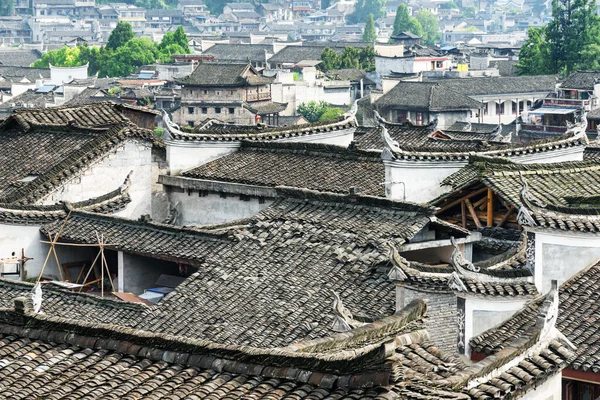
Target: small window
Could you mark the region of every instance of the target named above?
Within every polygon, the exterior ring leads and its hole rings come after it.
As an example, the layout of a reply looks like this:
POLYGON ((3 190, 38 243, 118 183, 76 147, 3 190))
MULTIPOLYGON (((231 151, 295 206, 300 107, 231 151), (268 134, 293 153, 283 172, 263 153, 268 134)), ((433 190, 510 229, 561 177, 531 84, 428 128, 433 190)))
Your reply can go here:
POLYGON ((483 107, 483 115, 488 115, 488 105, 486 102, 483 107))
POLYGON ((208 110, 207 107, 202 107, 201 110, 202 114, 207 114, 208 110))
POLYGON ((251 200, 251 196, 242 194, 240 194, 240 201, 246 201, 246 202, 251 200))
POLYGON ((235 112, 235 108, 229 108, 228 111, 229 109, 229 114, 234 114, 235 112))
POLYGON ((261 204, 265 204, 266 200, 264 197, 259 197, 258 201, 260 205, 261 204))
POLYGON ((188 107, 188 114, 194 114, 194 107, 188 107))
POLYGON ((215 107, 215 112, 216 114, 220 114, 221 112, 221 108, 219 107, 215 107))
POLYGON ((190 127, 194 127, 194 121, 188 121, 188 126, 190 127))
POLYGON ((217 91, 216 94, 217 96, 221 94, 220 91, 217 91))
POLYGON ((233 95, 234 93, 234 91, 230 91, 230 95, 233 95))
POLYGON ((399 122, 403 122, 407 120, 407 111, 398 111, 397 114, 397 121, 399 122))
POLYGON ((517 114, 517 107, 518 103, 513 101, 512 103, 511 101, 512 105, 512 114, 515 115, 517 114))
POLYGON ((497 115, 504 115, 505 110, 504 107, 504 102, 497 104, 496 111, 497 109, 497 115))
POLYGON ((416 124, 418 125, 422 125, 423 123, 423 113, 421 112, 416 112, 416 124))
POLYGON ((223 199, 227 198, 227 193, 221 192, 220 194, 220 198, 224 198, 223 199))
POLYGON ((203 94, 207 95, 205 94, 208 94, 208 90, 205 90, 204 89, 203 94))

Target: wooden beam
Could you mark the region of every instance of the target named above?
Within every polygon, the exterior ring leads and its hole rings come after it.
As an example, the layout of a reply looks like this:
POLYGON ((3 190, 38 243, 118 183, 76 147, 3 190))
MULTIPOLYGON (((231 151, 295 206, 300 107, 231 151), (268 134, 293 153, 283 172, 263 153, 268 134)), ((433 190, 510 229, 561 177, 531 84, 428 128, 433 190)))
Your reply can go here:
POLYGON ((463 228, 467 228, 467 224, 466 205, 464 201, 462 201, 461 204, 461 208, 462 226, 463 228))
MULTIPOLYGON (((464 201, 472 217, 477 228, 481 228, 483 226, 482 225, 478 217, 472 204, 468 198, 467 197, 464 201)), ((486 189, 488 188, 483 188, 486 189)))
POLYGON ((445 205, 439 209, 436 213, 437 214, 438 214, 447 210, 455 206, 460 204, 463 200, 472 198, 473 197, 486 192, 487 191, 487 187, 482 187, 484 188, 479 189, 464 196, 456 200, 449 203, 449 204, 445 205))
POLYGON ((514 213, 515 209, 515 207, 513 206, 511 206, 508 211, 502 218, 498 224, 497 226, 500 227, 502 227, 506 222, 510 216, 514 213))
POLYGON ((487 193, 487 226, 489 227, 493 226, 493 216, 494 202, 493 204, 494 198, 494 194, 491 188, 488 188, 487 193))
POLYGON ((483 197, 483 198, 474 203, 473 204, 474 208, 478 208, 481 210, 485 210, 485 209, 487 206, 487 197, 483 197))

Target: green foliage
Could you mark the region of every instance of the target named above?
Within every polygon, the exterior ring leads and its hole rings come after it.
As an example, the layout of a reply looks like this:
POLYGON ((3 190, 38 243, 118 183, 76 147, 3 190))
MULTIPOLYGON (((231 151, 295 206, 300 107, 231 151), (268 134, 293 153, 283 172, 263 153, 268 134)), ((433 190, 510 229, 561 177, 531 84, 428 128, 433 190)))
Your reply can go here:
POLYGON ((180 26, 173 32, 168 32, 164 35, 162 40, 159 46, 159 50, 163 51, 173 45, 179 46, 183 50, 178 54, 187 54, 191 52, 188 45, 188 40, 187 36, 184 31, 182 26, 180 26))
POLYGON ((231 0, 205 0, 204 3, 212 15, 219 15, 223 13, 223 10, 224 6, 231 0))
POLYGON ((165 34, 160 44, 156 43, 148 38, 134 38, 130 24, 120 22, 111 35, 106 46, 101 48, 91 47, 86 44, 80 44, 72 48, 66 46, 58 50, 49 51, 43 55, 41 59, 35 62, 32 66, 46 69, 50 64, 56 66, 80 66, 89 63, 88 74, 93 75, 97 73, 102 77, 106 76, 113 77, 122 77, 127 76, 143 65, 154 64, 157 60, 164 63, 172 62, 171 54, 189 54, 188 40, 183 28, 179 27, 176 31, 165 34), (113 46, 117 45, 116 49, 108 46, 113 46), (127 37, 131 38, 124 42, 127 37))
POLYGON ((159 56, 158 45, 153 41, 146 37, 130 39, 125 45, 118 48, 107 56, 106 62, 101 65, 99 72, 99 76, 122 77, 127 76, 134 72, 135 69, 145 65, 155 63, 159 56))
POLYGON ((121 92, 121 87, 113 87, 109 89, 108 92, 109 95, 115 95, 121 92))
POLYGON ((158 137, 163 137, 164 132, 164 128, 158 127, 157 126, 154 130, 154 135, 158 137))
POLYGON ((297 113, 303 116, 307 121, 311 122, 317 122, 330 108, 329 104, 323 101, 317 102, 313 100, 306 103, 301 103, 297 109, 297 113))
POLYGON ((473 18, 476 16, 477 10, 474 6, 470 6, 463 9, 462 14, 463 18, 473 18))
POLYGON ((372 43, 376 41, 377 37, 377 35, 374 23, 373 14, 368 14, 362 38, 362 42, 367 42, 372 43))
POLYGON ((130 23, 120 21, 110 35, 108 41, 106 45, 106 50, 115 50, 120 47, 124 46, 128 41, 134 38, 134 32, 130 23))
POLYGON ((522 75, 533 75, 552 74, 552 69, 550 63, 550 50, 549 43, 546 41, 544 28, 530 28, 528 34, 528 39, 520 49, 519 60, 516 66, 517 74, 522 75))
POLYGON ((393 35, 399 34, 403 32, 410 32, 416 35, 422 36, 423 32, 421 25, 417 19, 410 16, 408 8, 405 3, 401 3, 397 9, 396 16, 394 21, 393 30, 393 35))
POLYGON ((331 4, 331 0, 321 0, 321 8, 322 10, 326 10, 331 4))
POLYGON ((567 75, 576 70, 588 70, 597 68, 600 42, 600 20, 596 13, 596 0, 553 0, 552 20, 546 26, 539 29, 530 29, 528 38, 521 50, 517 67, 518 73, 522 75, 535 75, 553 73, 567 75))
POLYGON ((321 55, 321 64, 319 64, 319 69, 325 72, 334 69, 363 69, 367 71, 371 71, 374 70, 374 63, 375 53, 372 46, 367 46, 363 48, 352 47, 346 46, 341 55, 329 48, 324 49, 321 55))
POLYGON ((441 3, 440 6, 441 9, 460 9, 454 1, 448 1, 450 2, 441 3))
POLYGON ((422 27, 423 45, 431 46, 441 39, 441 34, 436 16, 432 12, 425 10, 421 10, 416 18, 421 26, 422 27))
POLYGON ((366 22, 367 16, 370 14, 372 14, 375 20, 380 18, 384 16, 386 12, 384 8, 385 0, 358 0, 355 5, 354 12, 348 15, 347 20, 349 24, 366 22))
POLYGON ((12 16, 14 13, 14 0, 0 0, 0 16, 12 16))
POLYGON ((343 110, 339 108, 329 108, 320 116, 319 121, 328 121, 337 119, 339 117, 344 114, 344 110, 343 110))

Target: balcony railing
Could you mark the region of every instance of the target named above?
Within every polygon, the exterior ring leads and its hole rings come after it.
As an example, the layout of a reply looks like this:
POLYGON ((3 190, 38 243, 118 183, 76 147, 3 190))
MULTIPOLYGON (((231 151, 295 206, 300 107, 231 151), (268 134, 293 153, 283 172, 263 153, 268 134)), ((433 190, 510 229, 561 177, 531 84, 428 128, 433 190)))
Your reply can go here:
POLYGON ((554 98, 546 98, 542 101, 544 105, 559 106, 583 107, 590 108, 591 103, 590 99, 576 99, 554 98))
POLYGON ((521 125, 521 130, 533 131, 540 132, 551 132, 562 133, 566 132, 566 126, 550 126, 542 125, 528 124, 525 124, 521 125))
POLYGON ((271 100, 271 94, 269 93, 247 93, 246 97, 246 101, 249 102, 258 101, 262 101, 271 100))

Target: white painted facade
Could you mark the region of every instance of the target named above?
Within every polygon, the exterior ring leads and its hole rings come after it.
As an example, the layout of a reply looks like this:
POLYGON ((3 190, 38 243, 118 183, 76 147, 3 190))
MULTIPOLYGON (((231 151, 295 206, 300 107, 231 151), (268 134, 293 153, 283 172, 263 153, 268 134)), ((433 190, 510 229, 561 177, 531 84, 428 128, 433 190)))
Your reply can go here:
POLYGON ((61 201, 77 202, 100 196, 117 189, 123 184, 127 176, 131 172, 129 192, 131 201, 126 208, 116 214, 125 217, 136 218, 142 215, 151 213, 151 200, 152 184, 157 181, 156 171, 153 175, 151 143, 136 139, 128 139, 117 148, 107 154, 100 160, 91 165, 62 185, 55 191, 41 200, 38 204, 47 205, 54 204, 61 201))
MULTIPOLYGON (((166 139, 167 151, 167 160, 171 175, 179 175, 182 171, 199 166, 236 151, 240 148, 242 142, 226 142, 190 141, 166 139)), ((351 128, 300 136, 283 138, 276 140, 282 142, 293 142, 330 144, 346 147, 352 142, 354 135, 355 128, 351 128)))
POLYGON ((386 196, 391 199, 422 203, 427 202, 439 196, 448 191, 446 187, 441 186, 441 182, 446 178, 459 170, 467 164, 467 161, 440 161, 434 160, 430 161, 426 160, 421 161, 409 160, 384 160, 385 170, 386 196))
POLYGON ((528 391, 528 392, 519 398, 522 400, 560 400, 562 395, 562 373, 556 373, 545 381, 544 383, 538 386, 533 390, 528 391))
POLYGON ((546 293, 550 290, 551 280, 557 280, 559 286, 579 272, 600 259, 600 235, 592 233, 579 233, 528 227, 527 231, 535 234, 535 265, 534 282, 539 292, 546 293))
MULTIPOLYGON (((465 299, 465 316, 464 343, 468 344, 472 338, 497 325, 503 322, 512 316, 517 311, 521 309, 529 299, 516 297, 498 298, 491 297, 481 298, 467 296, 465 299)), ((465 354, 469 357, 471 350, 469 345, 465 345, 465 354)))
MULTIPOLYGON (((445 161, 441 160, 406 160, 400 159, 396 160, 384 159, 385 171, 386 197, 396 200, 403 200, 415 202, 427 202, 449 191, 450 187, 440 186, 443 180, 467 164, 466 160, 445 161)), ((511 161, 524 164, 533 163, 549 163, 569 161, 583 161, 584 146, 572 146, 552 150, 521 154, 510 157, 511 161)))

